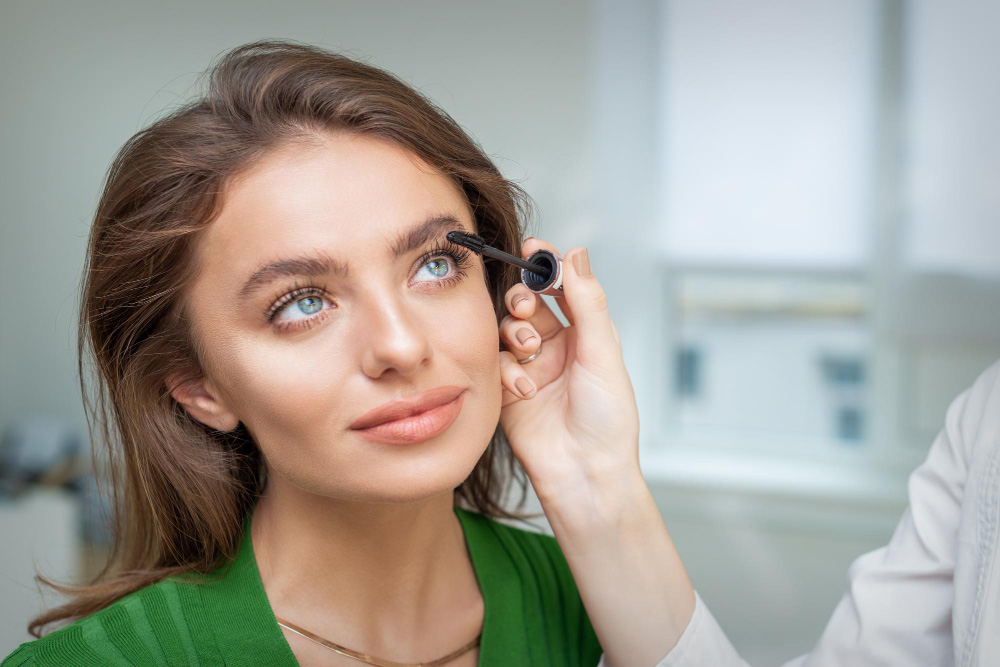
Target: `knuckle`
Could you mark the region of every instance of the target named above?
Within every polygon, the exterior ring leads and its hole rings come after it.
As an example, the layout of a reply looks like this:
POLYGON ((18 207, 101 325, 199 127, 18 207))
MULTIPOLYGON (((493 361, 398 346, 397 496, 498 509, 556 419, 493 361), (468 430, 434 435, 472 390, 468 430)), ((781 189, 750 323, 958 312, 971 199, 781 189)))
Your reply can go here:
POLYGON ((500 357, 501 371, 507 371, 519 368, 520 364, 517 363, 517 359, 513 352, 509 350, 502 350, 500 353, 500 357))

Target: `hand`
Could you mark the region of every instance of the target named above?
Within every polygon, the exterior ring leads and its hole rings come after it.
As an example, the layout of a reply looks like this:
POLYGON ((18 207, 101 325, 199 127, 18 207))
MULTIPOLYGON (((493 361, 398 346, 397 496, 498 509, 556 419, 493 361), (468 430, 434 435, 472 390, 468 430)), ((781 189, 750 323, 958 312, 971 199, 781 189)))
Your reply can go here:
MULTIPOLYGON (((571 326, 564 326, 541 297, 520 283, 510 288, 505 297, 509 314, 500 322, 500 336, 505 348, 500 354, 501 381, 504 387, 500 421, 516 457, 525 469, 542 503, 569 494, 576 499, 588 494, 595 485, 640 479, 638 455, 639 418, 633 389, 624 364, 619 336, 608 312, 606 294, 595 276, 587 276, 589 261, 584 247, 571 248, 563 260, 563 296, 554 299, 571 326), (515 383, 526 377, 535 388, 523 395, 515 383), (534 337, 521 344, 516 334, 526 327, 534 337), (540 354, 524 365, 517 363, 538 350, 540 340, 544 345, 540 354), (577 274, 573 259, 578 256, 583 260, 584 275, 577 274)), ((522 257, 527 258, 541 247, 559 254, 551 244, 531 237, 522 245, 522 257)))
MULTIPOLYGON (((514 453, 526 470, 568 564, 607 661, 611 665, 652 665, 673 648, 692 617, 696 598, 688 576, 640 472, 638 458, 638 412, 631 383, 624 365, 620 341, 609 315, 605 294, 596 277, 577 274, 572 260, 586 249, 573 247, 563 259, 563 296, 554 299, 571 326, 564 327, 544 301, 519 282, 504 295, 510 314, 500 322, 500 335, 506 349, 500 352, 503 395, 500 420, 514 453), (538 389, 522 396, 515 383, 526 378, 538 389), (522 345, 515 332, 526 327, 537 335, 522 345), (538 350, 539 339, 544 343, 540 355, 523 365, 517 363, 538 350)), ((526 258, 541 247, 556 253, 555 247, 534 238, 523 243, 522 256, 526 258)))

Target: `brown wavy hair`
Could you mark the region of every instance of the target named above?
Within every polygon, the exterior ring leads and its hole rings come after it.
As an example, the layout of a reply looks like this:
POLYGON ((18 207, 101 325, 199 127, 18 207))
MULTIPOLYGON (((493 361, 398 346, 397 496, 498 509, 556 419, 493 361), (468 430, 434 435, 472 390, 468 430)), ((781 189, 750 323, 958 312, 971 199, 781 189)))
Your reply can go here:
MULTIPOLYGON (((80 298, 78 372, 98 477, 105 479, 112 508, 112 539, 107 563, 92 581, 83 585, 59 585, 38 574, 38 580, 71 597, 71 601, 33 618, 27 629, 36 638, 49 623, 83 617, 110 605, 123 596, 170 575, 210 572, 236 553, 246 514, 267 483, 261 453, 243 423, 230 432, 219 432, 193 419, 170 395, 166 379, 175 374, 196 379, 206 357, 191 332, 182 295, 194 272, 192 246, 220 212, 220 196, 228 181, 278 147, 332 130, 372 135, 412 152, 462 187, 471 208, 478 234, 491 244, 519 257, 524 225, 532 206, 520 186, 504 178, 478 144, 445 112, 395 76, 377 68, 317 47, 288 40, 261 40, 229 50, 207 72, 207 93, 134 134, 122 147, 109 167, 90 233, 80 298), (93 354, 94 389, 88 392, 85 357, 93 354)), ((493 518, 525 518, 502 506, 514 479, 521 487, 520 509, 525 500, 526 478, 498 424, 491 441, 469 477, 455 491, 456 501, 493 518)), ((507 313, 504 294, 519 278, 517 268, 484 257, 487 283, 499 323, 507 313)))

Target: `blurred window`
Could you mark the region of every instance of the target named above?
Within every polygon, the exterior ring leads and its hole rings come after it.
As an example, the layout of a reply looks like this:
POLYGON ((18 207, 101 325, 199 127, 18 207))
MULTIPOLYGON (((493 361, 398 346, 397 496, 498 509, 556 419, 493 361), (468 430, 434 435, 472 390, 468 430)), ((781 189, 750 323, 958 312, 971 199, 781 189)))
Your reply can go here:
POLYGON ((901 451, 921 457, 942 424, 948 403, 1000 354, 1000 143, 994 121, 1000 114, 1000 86, 992 72, 1000 50, 991 28, 1000 22, 1000 4, 852 0, 819 2, 713 0, 660 2, 659 121, 661 175, 659 252, 666 282, 668 341, 666 378, 671 378, 664 441, 700 450, 721 449, 806 456, 855 450, 890 461, 901 451))

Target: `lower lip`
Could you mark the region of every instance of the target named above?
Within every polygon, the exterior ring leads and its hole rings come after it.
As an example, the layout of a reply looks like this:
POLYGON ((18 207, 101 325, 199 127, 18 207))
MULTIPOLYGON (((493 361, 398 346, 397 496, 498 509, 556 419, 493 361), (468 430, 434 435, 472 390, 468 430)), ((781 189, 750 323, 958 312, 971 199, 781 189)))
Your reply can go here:
POLYGON ((449 428, 459 415, 464 399, 465 391, 448 403, 436 407, 430 410, 402 419, 384 423, 364 429, 356 429, 357 433, 370 440, 393 444, 409 444, 424 441, 440 434, 449 428))

